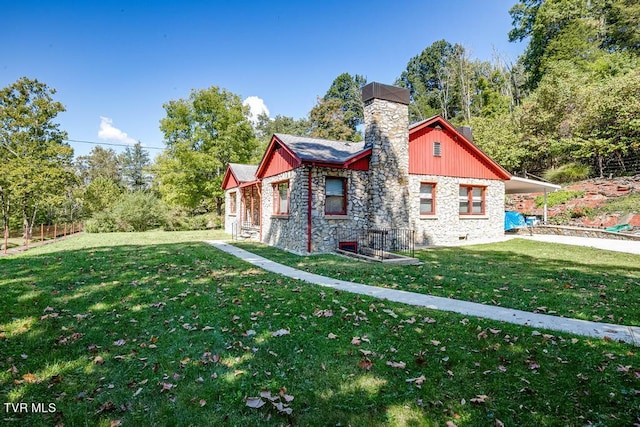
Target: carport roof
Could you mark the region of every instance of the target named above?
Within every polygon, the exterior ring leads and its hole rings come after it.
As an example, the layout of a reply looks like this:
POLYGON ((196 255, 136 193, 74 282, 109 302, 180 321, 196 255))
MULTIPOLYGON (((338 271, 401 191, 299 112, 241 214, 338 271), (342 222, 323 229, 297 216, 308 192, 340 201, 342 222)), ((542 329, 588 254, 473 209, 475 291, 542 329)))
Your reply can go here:
POLYGON ((554 184, 520 177, 512 176, 510 180, 505 181, 505 193, 508 194, 532 193, 545 192, 551 192, 559 190, 561 186, 554 184))

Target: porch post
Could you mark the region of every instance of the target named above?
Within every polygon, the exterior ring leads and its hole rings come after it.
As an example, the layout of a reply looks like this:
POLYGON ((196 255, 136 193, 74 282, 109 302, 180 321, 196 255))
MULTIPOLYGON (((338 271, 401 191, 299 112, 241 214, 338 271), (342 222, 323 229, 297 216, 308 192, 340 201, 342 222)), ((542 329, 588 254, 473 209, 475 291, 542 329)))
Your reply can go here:
POLYGON ((308 237, 307 246, 307 252, 311 254, 312 246, 312 173, 313 165, 311 165, 308 170, 308 178, 307 211, 307 239, 308 237))
POLYGON ((254 193, 254 189, 252 185, 251 190, 251 206, 250 204, 251 217, 250 222, 252 227, 254 226, 253 222, 255 217, 254 206, 254 197, 255 199, 254 193))
POLYGON ((544 192, 544 194, 543 198, 544 198, 543 217, 543 221, 546 226, 548 217, 547 198, 547 191, 545 187, 544 192))

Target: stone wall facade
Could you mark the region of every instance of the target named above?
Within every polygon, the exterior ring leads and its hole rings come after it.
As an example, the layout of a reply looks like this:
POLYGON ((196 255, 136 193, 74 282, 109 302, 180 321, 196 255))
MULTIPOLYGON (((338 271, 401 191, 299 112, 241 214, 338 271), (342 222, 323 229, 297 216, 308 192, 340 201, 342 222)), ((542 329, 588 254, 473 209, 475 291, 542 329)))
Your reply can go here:
POLYGON ((335 169, 303 166, 294 170, 264 179, 262 185, 262 242, 294 253, 303 254, 308 253, 308 196, 309 174, 311 170, 311 253, 333 252, 337 245, 336 237, 338 228, 357 229, 367 228, 368 222, 368 172, 343 169, 335 169), (347 215, 325 215, 325 181, 326 177, 339 177, 346 178, 347 203, 347 215), (274 183, 289 181, 289 215, 273 215, 274 183))
POLYGON ((312 252, 333 252, 337 246, 336 238, 339 230, 361 230, 367 228, 369 224, 369 200, 368 196, 370 191, 369 172, 343 169, 316 168, 315 166, 312 171, 312 252), (341 177, 346 178, 347 208, 347 215, 325 215, 325 177, 341 177))
POLYGON ((307 172, 303 166, 262 180, 261 205, 262 242, 297 254, 307 253, 307 190, 308 183, 307 178, 307 172), (285 181, 289 182, 289 213, 285 215, 274 215, 274 184, 285 181))
POLYGON ((409 137, 408 106, 401 103, 374 98, 365 103, 364 111, 365 133, 365 145, 372 148, 372 153, 369 166, 370 186, 369 202, 371 207, 370 216, 370 225, 375 228, 408 228, 410 215, 408 208, 410 204, 409 183, 409 137))
POLYGON ((225 191, 225 206, 224 229, 226 234, 234 235, 239 232, 239 227, 241 203, 241 189, 237 187, 236 188, 232 188, 225 191), (229 207, 233 205, 231 201, 232 197, 235 198, 235 203, 236 209, 235 213, 230 212, 229 207))
POLYGON ((444 245, 456 242, 460 240, 487 240, 498 239, 504 235, 504 209, 505 187, 503 181, 483 179, 463 178, 429 175, 410 175, 409 191, 411 195, 410 208, 411 228, 416 230, 416 245, 444 245), (485 215, 460 215, 459 210, 459 190, 461 185, 485 186, 485 215), (435 215, 420 216, 420 197, 419 192, 421 183, 431 183, 435 185, 434 201, 435 205, 435 215))

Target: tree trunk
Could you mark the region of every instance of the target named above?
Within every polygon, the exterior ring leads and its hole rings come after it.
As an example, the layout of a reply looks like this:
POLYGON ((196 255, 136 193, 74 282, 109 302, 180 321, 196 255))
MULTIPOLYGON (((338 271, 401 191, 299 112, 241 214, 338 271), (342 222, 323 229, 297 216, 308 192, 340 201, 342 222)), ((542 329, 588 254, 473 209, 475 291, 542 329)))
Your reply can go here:
POLYGON ((604 177, 603 162, 603 156, 601 155, 597 155, 597 159, 599 171, 599 175, 601 179, 602 178, 604 177))
POLYGON ((7 194, 5 193, 4 189, 0 186, 0 207, 2 211, 2 222, 4 230, 8 230, 9 224, 9 210, 10 206, 7 194))
POLYGON ((223 203, 224 201, 223 197, 221 197, 217 196, 216 198, 215 196, 216 212, 218 216, 224 215, 223 214, 223 203))

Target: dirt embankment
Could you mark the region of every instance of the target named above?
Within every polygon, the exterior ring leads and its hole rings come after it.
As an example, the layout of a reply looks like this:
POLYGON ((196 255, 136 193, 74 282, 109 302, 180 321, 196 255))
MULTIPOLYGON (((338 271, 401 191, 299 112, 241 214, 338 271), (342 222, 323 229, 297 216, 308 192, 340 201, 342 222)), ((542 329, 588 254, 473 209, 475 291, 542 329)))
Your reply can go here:
MULTIPOLYGON (((585 192, 583 196, 572 199, 564 203, 547 208, 550 222, 562 223, 569 225, 596 227, 609 227, 619 224, 627 224, 640 228, 640 205, 631 208, 631 211, 623 212, 597 213, 597 208, 604 206, 611 200, 627 197, 633 194, 640 194, 640 175, 629 177, 623 177, 610 179, 596 178, 569 185, 563 186, 562 190, 568 190, 585 192)), ((525 214, 543 216, 543 207, 536 207, 535 198, 543 193, 510 195, 505 209, 518 211, 525 214)))

